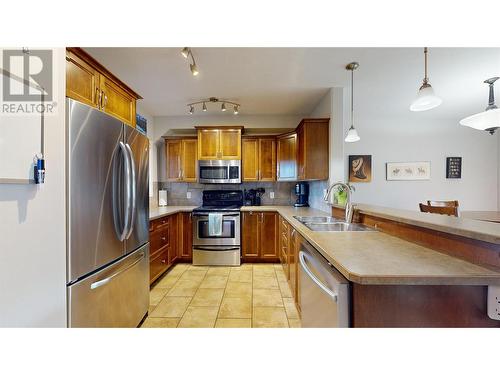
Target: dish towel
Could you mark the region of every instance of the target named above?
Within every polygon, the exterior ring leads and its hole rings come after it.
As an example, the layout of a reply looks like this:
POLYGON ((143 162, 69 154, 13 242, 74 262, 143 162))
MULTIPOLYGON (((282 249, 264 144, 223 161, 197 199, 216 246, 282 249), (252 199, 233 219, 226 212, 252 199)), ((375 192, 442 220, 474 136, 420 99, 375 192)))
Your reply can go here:
POLYGON ((209 236, 221 236, 222 234, 223 218, 223 214, 217 213, 209 213, 208 216, 208 228, 209 236))

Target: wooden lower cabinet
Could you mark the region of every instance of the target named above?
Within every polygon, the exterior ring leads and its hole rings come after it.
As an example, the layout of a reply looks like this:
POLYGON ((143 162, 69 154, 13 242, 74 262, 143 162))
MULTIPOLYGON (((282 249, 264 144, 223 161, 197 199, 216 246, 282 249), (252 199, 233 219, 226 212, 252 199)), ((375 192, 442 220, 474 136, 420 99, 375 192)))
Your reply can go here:
POLYGON ((283 217, 279 216, 279 232, 278 230, 279 238, 280 260, 296 305, 300 314, 300 307, 299 303, 300 297, 300 285, 299 274, 298 253, 300 249, 300 244, 304 239, 283 217))
POLYGON ((178 262, 189 261, 192 259, 192 228, 191 213, 178 213, 150 221, 150 226, 149 230, 150 238, 150 285, 173 265, 178 262))
POLYGON ((249 211, 242 213, 242 260, 253 262, 275 262, 279 261, 278 241, 277 237, 278 227, 278 215, 274 212, 257 212, 249 211))
POLYGON ((180 242, 178 248, 179 249, 178 258, 179 261, 192 261, 192 213, 179 213, 179 235, 178 237, 180 242))

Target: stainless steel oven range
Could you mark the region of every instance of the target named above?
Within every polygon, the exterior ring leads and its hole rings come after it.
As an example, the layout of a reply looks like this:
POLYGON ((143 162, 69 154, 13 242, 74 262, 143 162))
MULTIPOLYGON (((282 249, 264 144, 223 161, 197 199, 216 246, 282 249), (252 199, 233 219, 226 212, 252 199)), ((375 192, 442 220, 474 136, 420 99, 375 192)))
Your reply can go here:
POLYGON ((240 265, 241 247, 240 220, 240 209, 243 203, 243 194, 241 190, 207 190, 203 192, 203 205, 193 211, 193 265, 228 265, 233 266, 240 265), (214 224, 218 226, 215 231, 210 226, 214 224))

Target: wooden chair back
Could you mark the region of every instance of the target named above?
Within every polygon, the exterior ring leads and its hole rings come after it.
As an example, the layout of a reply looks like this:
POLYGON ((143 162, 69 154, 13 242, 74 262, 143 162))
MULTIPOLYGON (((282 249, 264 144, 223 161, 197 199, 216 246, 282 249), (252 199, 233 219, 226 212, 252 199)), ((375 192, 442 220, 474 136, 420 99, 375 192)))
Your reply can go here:
POLYGON ((458 200, 444 201, 434 201, 428 200, 427 203, 429 206, 440 207, 459 207, 459 203, 458 200))
POLYGON ((421 212, 432 213, 446 215, 458 217, 458 207, 446 206, 442 206, 438 207, 429 205, 426 205, 421 203, 419 204, 420 210, 421 212))

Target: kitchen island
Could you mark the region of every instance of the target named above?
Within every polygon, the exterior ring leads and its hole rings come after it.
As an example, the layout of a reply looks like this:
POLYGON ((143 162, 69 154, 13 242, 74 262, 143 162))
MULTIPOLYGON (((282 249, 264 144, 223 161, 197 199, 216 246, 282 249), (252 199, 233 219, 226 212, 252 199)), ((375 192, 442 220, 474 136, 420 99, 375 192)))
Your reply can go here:
MULTIPOLYGON (((487 317, 486 302, 489 285, 500 285, 500 266, 495 263, 500 253, 500 225, 459 218, 454 218, 367 206, 362 206, 356 211, 355 220, 377 229, 376 231, 356 232, 314 232, 298 221, 294 216, 331 216, 328 212, 310 208, 296 208, 289 206, 243 206, 241 212, 275 212, 297 232, 301 239, 308 242, 349 281, 351 293, 351 326, 356 327, 500 327, 500 322, 487 317), (434 237, 441 239, 436 245, 434 237), (454 244, 456 248, 451 249, 449 244, 454 244)), ((186 206, 170 206, 149 212, 152 220, 168 215, 190 212, 194 207, 186 206)), ((332 213, 341 218, 342 213, 339 207, 334 207, 332 213)), ((297 270, 294 275, 298 283, 297 270)))

